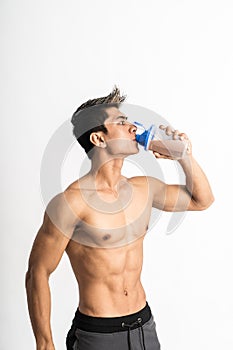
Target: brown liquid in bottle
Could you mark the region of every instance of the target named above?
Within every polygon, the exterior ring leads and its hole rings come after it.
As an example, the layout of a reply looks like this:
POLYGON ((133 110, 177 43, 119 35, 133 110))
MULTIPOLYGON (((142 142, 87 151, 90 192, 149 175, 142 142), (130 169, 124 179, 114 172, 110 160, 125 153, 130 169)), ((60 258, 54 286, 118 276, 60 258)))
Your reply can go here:
POLYGON ((151 140, 149 144, 149 145, 148 149, 159 153, 166 156, 170 156, 173 157, 177 159, 181 159, 185 156, 188 145, 188 141, 186 140, 180 141, 182 140, 151 140))

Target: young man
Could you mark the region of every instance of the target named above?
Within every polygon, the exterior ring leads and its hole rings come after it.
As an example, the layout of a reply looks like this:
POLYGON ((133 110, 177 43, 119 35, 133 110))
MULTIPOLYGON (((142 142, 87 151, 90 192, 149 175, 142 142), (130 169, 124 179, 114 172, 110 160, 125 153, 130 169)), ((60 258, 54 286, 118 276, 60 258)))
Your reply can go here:
MULTIPOLYGON (((66 340, 68 350, 128 350, 160 350, 160 345, 156 332, 155 323, 140 278, 143 259, 143 240, 147 230, 152 207, 167 211, 205 210, 215 201, 210 186, 204 173, 192 155, 192 149, 190 139, 187 156, 179 161, 186 176, 186 185, 168 185, 153 177, 147 176, 139 176, 127 178, 121 174, 124 158, 140 151, 135 140, 136 126, 127 121, 127 117, 118 109, 126 97, 120 95, 120 91, 116 88, 108 96, 88 101, 79 107, 72 117, 73 133, 91 160, 91 168, 89 172, 73 183, 63 192, 54 197, 47 206, 44 216, 44 220, 34 242, 29 261, 29 266, 26 276, 26 285, 29 311, 38 350, 55 350, 50 325, 50 293, 48 281, 50 275, 56 268, 64 252, 68 254, 79 288, 79 305, 66 340)), ((187 135, 167 127, 164 131, 173 135, 174 139, 178 137, 188 139, 187 135)), ((153 152, 156 158, 170 158, 153 152)))

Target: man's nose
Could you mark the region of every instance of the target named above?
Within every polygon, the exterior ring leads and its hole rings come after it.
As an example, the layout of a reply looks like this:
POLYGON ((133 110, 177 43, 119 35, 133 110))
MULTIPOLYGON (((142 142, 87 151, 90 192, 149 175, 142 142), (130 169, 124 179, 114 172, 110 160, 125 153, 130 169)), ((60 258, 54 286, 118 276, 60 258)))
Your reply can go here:
POLYGON ((137 129, 137 127, 133 124, 131 124, 129 129, 130 133, 136 133, 137 129))

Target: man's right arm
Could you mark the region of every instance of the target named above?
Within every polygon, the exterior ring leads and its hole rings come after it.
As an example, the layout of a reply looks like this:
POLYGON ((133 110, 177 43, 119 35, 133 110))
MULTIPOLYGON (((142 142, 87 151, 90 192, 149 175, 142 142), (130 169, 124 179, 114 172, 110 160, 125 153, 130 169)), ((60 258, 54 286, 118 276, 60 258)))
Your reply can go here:
POLYGON ((43 223, 34 241, 29 260, 29 266, 26 275, 26 287, 29 312, 33 330, 36 340, 37 350, 54 350, 52 335, 50 324, 51 302, 49 284, 49 276, 56 268, 68 244, 77 220, 63 193, 53 198, 47 207, 46 210, 43 223))

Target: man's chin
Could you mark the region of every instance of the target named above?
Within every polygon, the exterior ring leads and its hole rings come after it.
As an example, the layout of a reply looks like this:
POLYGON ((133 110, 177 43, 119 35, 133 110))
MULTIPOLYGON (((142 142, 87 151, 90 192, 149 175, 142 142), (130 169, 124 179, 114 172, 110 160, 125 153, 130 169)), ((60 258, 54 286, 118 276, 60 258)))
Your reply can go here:
POLYGON ((130 151, 126 153, 125 152, 125 157, 139 153, 139 149, 134 150, 136 151, 130 151))
POLYGON ((120 149, 119 147, 118 151, 115 147, 114 151, 113 149, 111 153, 112 156, 117 158, 120 157, 127 157, 131 155, 133 155, 139 153, 139 151, 140 151, 138 146, 136 143, 135 147, 124 147, 124 149, 120 149))
POLYGON ((135 151, 136 152, 134 152, 131 154, 135 154, 139 153, 139 149, 138 147, 135 151))

